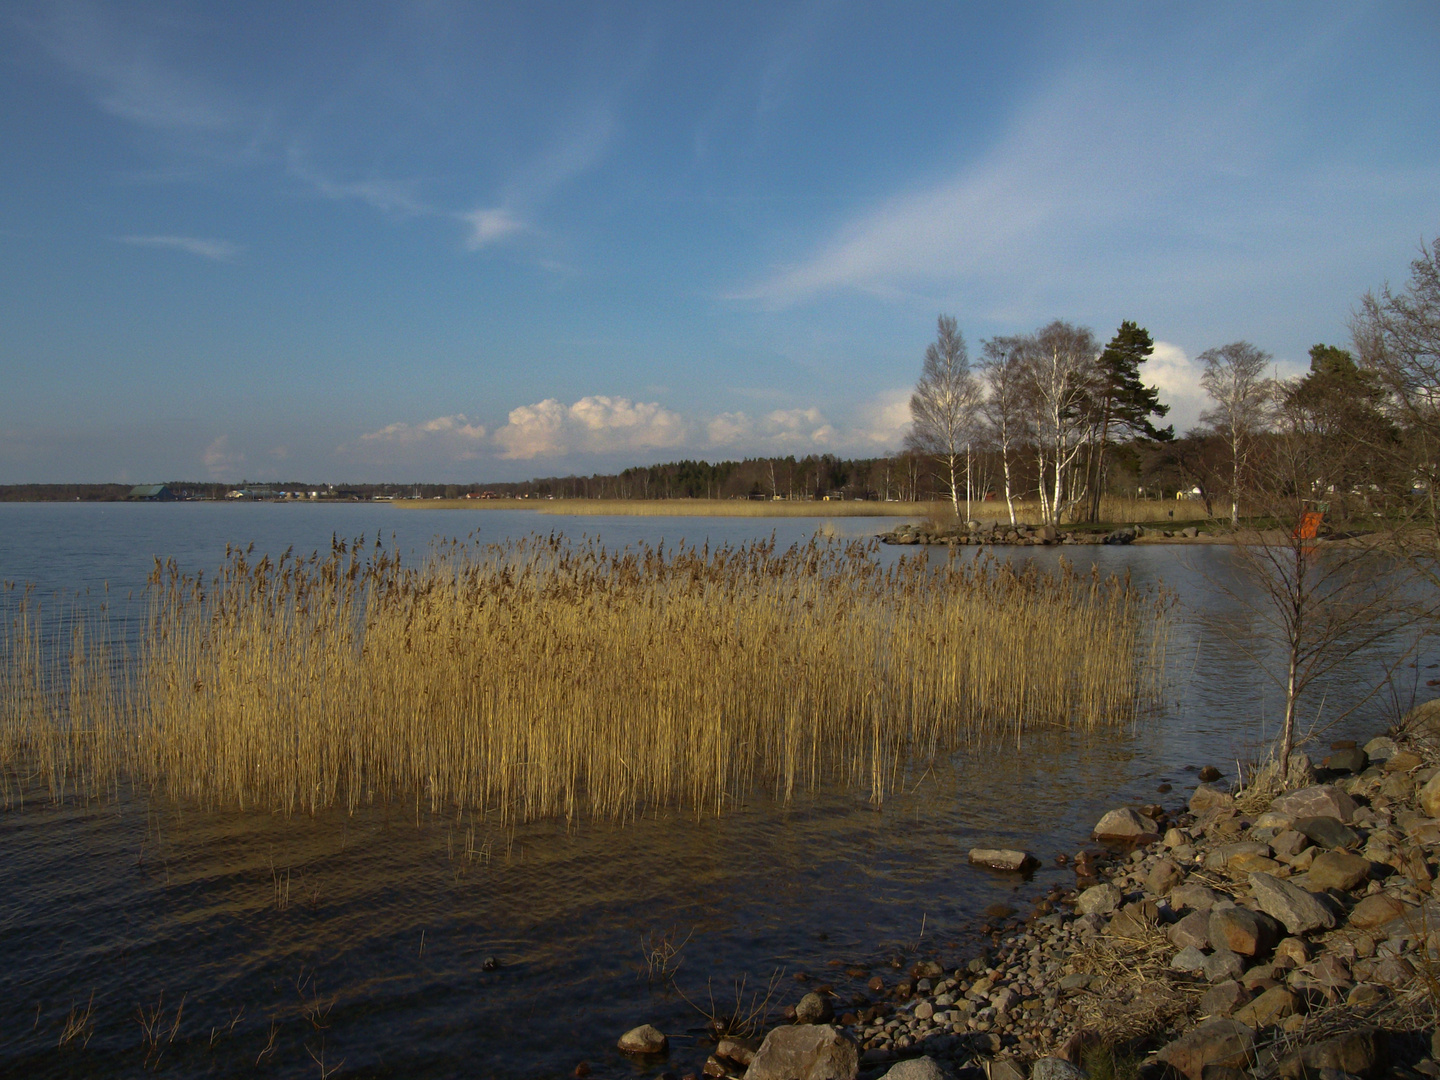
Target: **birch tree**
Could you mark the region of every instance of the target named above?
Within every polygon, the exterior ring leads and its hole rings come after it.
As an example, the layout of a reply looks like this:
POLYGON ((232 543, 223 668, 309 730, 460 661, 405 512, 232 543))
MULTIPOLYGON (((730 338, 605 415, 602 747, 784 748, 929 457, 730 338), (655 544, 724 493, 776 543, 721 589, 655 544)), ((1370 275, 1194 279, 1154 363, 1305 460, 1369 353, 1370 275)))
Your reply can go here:
POLYGON ((993 440, 1000 452, 1004 492, 1010 524, 1016 524, 1011 462, 1013 453, 1029 438, 1031 426, 1027 409, 1026 362, 1026 342, 1022 336, 990 338, 982 343, 981 375, 987 392, 981 407, 981 414, 989 425, 993 440))
POLYGON ((942 315, 938 318, 937 339, 927 347, 921 376, 910 401, 912 428, 908 441, 913 448, 934 458, 945 481, 957 519, 960 515, 960 487, 964 482, 966 505, 965 521, 970 517, 970 497, 968 461, 970 443, 973 437, 979 400, 979 386, 970 368, 966 346, 953 317, 942 315))
POLYGON ((1272 357, 1248 342, 1239 341, 1204 351, 1198 358, 1205 369, 1200 379, 1201 385, 1214 402, 1214 407, 1203 411, 1199 419, 1225 441, 1230 457, 1231 527, 1238 527, 1239 496, 1246 481, 1249 460, 1256 436, 1265 429, 1267 422, 1267 406, 1272 398, 1272 382, 1263 375, 1272 357))
POLYGON ((1100 351, 1091 331, 1057 319, 1036 333, 1027 345, 1027 369, 1036 433, 1036 449, 1043 514, 1050 523, 1058 526, 1067 503, 1066 477, 1084 444, 1090 425, 1086 407, 1093 395, 1097 376, 1096 359, 1100 351), (1051 491, 1045 492, 1048 468, 1051 491))

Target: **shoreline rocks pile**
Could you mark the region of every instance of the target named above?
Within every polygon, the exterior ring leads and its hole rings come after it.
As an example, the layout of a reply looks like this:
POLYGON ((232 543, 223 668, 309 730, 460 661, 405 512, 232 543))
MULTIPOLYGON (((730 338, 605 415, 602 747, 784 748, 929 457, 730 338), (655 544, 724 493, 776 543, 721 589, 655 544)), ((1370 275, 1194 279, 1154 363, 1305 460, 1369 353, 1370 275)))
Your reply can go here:
MULTIPOLYGON (((1170 1076, 1196 1080, 1362 1076, 1440 1080, 1440 1037, 1430 1042, 1440 990, 1440 900, 1431 896, 1440 842, 1440 707, 1415 709, 1399 734, 1375 738, 1362 747, 1339 742, 1317 769, 1304 754, 1293 755, 1287 774, 1295 784, 1267 799, 1201 782, 1183 808, 1121 807, 1105 815, 1094 829, 1097 845, 1055 860, 1074 869, 1075 887, 1052 886, 1021 922, 1002 907, 988 926, 990 947, 956 968, 931 959, 847 968, 858 981, 879 966, 893 971, 868 978, 868 994, 842 996, 826 985, 810 990, 761 1044, 722 1038, 699 1070, 703 1076, 773 1080, 801 1076, 821 1080, 933 1080, 948 1076, 1017 1080, 1080 1080, 1088 1047, 1119 1046, 1142 1057, 1140 1080, 1170 1076)), ((1021 873, 1035 862, 1027 852, 975 849, 970 862, 1021 873)))
POLYGON ((1121 527, 1109 532, 1083 529, 1059 530, 1052 526, 1012 525, 1007 523, 970 521, 952 526, 907 523, 878 536, 882 543, 898 545, 998 546, 1099 545, 1118 545, 1129 544, 1142 537, 1198 537, 1198 529, 1189 527, 1176 531, 1160 531, 1139 525, 1121 527))

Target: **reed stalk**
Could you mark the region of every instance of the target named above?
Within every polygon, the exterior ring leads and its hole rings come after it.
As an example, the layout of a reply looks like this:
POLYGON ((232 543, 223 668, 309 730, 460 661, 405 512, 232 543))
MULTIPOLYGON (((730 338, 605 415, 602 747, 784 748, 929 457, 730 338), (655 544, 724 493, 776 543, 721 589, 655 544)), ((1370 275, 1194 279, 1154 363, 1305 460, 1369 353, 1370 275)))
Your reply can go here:
POLYGON ((78 621, 64 665, 47 662, 38 604, 21 595, 4 642, 0 704, 0 770, 8 797, 37 778, 54 798, 101 795, 129 782, 190 804, 298 813, 388 800, 440 812, 465 809, 494 813, 507 822, 586 816, 618 822, 668 806, 718 814, 761 791, 783 801, 830 782, 852 785, 879 802, 912 770, 983 738, 1019 739, 1033 728, 1093 728, 1135 721, 1157 697, 1166 601, 1121 577, 954 558, 939 566, 913 556, 882 566, 875 543, 818 539, 780 551, 772 540, 742 546, 608 549, 551 536, 485 547, 453 542, 411 567, 390 551, 337 542, 327 556, 252 560, 252 552, 235 552, 211 580, 159 563, 150 581, 147 619, 129 663, 114 663, 105 640, 78 621))

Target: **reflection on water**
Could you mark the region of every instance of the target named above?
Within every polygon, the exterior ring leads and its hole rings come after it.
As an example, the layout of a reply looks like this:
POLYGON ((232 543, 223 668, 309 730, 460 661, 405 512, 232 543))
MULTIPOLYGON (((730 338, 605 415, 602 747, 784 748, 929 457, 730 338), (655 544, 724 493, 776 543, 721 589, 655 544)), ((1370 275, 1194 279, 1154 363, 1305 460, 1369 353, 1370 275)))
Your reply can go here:
MULTIPOLYGON (((877 810, 858 793, 831 791, 780 808, 760 798, 719 820, 669 813, 623 826, 537 824, 506 832, 469 819, 443 821, 403 806, 310 817, 201 813, 150 804, 141 793, 90 808, 48 808, 36 802, 0 814, 0 863, 6 874, 0 917, 0 1072, 42 1076, 142 1074, 148 1064, 176 1075, 313 1075, 344 1060, 343 1073, 380 1076, 565 1076, 586 1059, 600 1078, 652 1075, 660 1070, 623 1061, 612 1047, 620 1031, 644 1021, 676 1034, 676 1063, 690 1064, 703 1017, 671 988, 647 985, 641 939, 653 933, 689 934, 677 985, 694 1002, 733 997, 733 980, 747 974, 747 994, 781 967, 780 1002, 799 997, 793 971, 809 970, 846 993, 860 986, 829 961, 878 962, 918 941, 958 957, 973 949, 979 912, 995 901, 1072 879, 1052 859, 1085 843, 1088 826, 1119 799, 1150 801, 1162 780, 1186 792, 1186 765, 1233 762, 1273 728, 1279 705, 1243 611, 1220 586, 1234 580, 1230 554, 1224 547, 1030 550, 1016 554, 1051 562, 1061 554, 1169 584, 1183 602, 1172 633, 1170 698, 1165 714, 1124 733, 1093 737, 1072 732, 956 754, 877 810), (970 846, 1025 846, 1045 861, 1032 884, 965 865, 970 846), (73 1006, 81 1032, 60 1046, 73 1006)), ((483 540, 572 526, 568 520, 516 512, 421 514, 387 507, 183 506, 0 506, 0 578, 36 581, 42 589, 111 586, 113 595, 140 588, 152 554, 174 555, 192 570, 218 565, 227 539, 274 552, 327 546, 331 534, 383 533, 418 553, 437 528, 460 534, 479 524, 483 540)), ((584 519, 573 526, 616 545, 636 539, 739 541, 775 532, 782 543, 810 536, 814 521, 584 519)), ((1361 692, 1352 671, 1324 689, 1325 714, 1336 715, 1361 692)), ((1369 730, 1378 723, 1379 704, 1327 737, 1369 730)), ((877 531, 875 522, 836 521, 840 532, 877 531)))

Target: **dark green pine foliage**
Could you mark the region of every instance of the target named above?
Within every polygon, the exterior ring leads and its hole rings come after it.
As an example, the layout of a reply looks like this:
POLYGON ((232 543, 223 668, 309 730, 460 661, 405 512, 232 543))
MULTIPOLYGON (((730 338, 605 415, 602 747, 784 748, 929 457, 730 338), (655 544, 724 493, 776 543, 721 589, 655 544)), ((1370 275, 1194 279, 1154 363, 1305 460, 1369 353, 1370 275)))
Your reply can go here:
POLYGON ((1092 406, 1099 437, 1088 468, 1090 487, 1090 521, 1099 520, 1100 500, 1105 480, 1105 455, 1107 445, 1113 440, 1127 437, 1169 442, 1174 437, 1173 426, 1157 429, 1150 418, 1163 418, 1169 411, 1169 406, 1159 401, 1158 390, 1143 384, 1140 375, 1140 367, 1154 351, 1154 344, 1147 330, 1130 321, 1124 321, 1097 360, 1098 376, 1092 406))
POLYGON ((1156 440, 1173 439, 1173 426, 1158 430, 1151 422, 1151 417, 1162 418, 1169 413, 1169 406, 1160 402, 1157 389, 1145 386, 1140 377, 1140 367, 1154 352, 1154 344, 1147 330, 1130 321, 1124 321, 1098 360, 1102 383, 1102 397, 1109 410, 1109 420, 1105 434, 1121 433, 1156 440))

